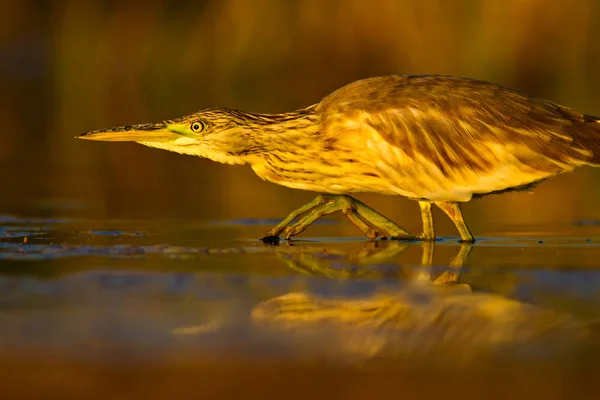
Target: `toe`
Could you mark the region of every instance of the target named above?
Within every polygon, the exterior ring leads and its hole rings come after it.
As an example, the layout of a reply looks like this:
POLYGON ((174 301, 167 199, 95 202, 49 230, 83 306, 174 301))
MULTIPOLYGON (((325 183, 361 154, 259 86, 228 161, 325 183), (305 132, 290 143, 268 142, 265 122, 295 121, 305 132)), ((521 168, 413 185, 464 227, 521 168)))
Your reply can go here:
POLYGON ((279 236, 275 235, 268 235, 260 239, 263 243, 271 245, 278 245, 280 241, 281 240, 279 236))

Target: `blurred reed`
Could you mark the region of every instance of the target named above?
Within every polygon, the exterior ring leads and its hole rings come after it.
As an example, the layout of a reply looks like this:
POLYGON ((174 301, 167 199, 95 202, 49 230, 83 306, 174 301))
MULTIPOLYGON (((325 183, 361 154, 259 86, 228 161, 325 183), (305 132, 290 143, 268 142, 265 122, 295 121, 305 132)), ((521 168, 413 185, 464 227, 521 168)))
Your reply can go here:
MULTIPOLYGON (((146 1, 60 0, 54 1, 14 0, 4 4, 0 19, 0 49, 3 95, 0 99, 1 138, 0 157, 4 180, 12 196, 82 197, 91 200, 98 215, 166 214, 231 217, 281 217, 312 195, 260 182, 248 168, 225 166, 128 144, 93 144, 73 140, 74 135, 91 129, 175 117, 207 107, 224 106, 259 112, 279 112, 307 106, 340 86, 363 77, 392 73, 440 73, 490 80, 596 115, 600 114, 600 23, 600 8, 595 0, 561 1, 535 0, 466 0, 458 1, 430 0, 218 0, 194 1, 150 0, 146 1)), ((467 207, 465 214, 505 222, 532 223, 576 216, 584 211, 593 213, 600 193, 596 188, 599 174, 588 169, 541 185, 534 196, 519 194, 491 197, 467 207), (517 212, 510 221, 502 220, 513 210, 517 212)), ((359 196, 413 230, 419 227, 418 211, 411 202, 379 196, 359 196)))

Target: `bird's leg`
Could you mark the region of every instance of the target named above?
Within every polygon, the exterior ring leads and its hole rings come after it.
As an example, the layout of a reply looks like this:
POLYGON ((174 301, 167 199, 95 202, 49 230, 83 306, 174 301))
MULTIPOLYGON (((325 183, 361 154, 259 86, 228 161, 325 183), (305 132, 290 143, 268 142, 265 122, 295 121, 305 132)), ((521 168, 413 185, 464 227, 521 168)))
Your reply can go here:
POLYGON ((461 270, 466 262, 468 256, 472 249, 473 245, 474 244, 467 242, 461 244, 459 252, 449 264, 449 269, 441 274, 434 280, 433 284, 447 284, 458 283, 459 277, 461 270))
POLYGON ((460 209, 459 203, 451 202, 434 202, 438 207, 443 210, 454 223, 459 232, 461 238, 461 242, 468 242, 473 243, 474 239, 467 226, 464 220, 462 213, 460 209))
POLYGON ((422 250, 421 263, 417 273, 414 278, 418 281, 425 282, 431 282, 431 270, 433 263, 434 254, 435 248, 435 241, 422 241, 422 250))
POLYGON ((293 220, 326 202, 325 196, 319 194, 315 199, 293 211, 283 220, 267 233, 267 235, 260 240, 264 240, 270 237, 278 237, 281 233, 293 220))
POLYGON ((286 227, 283 234, 286 239, 299 234, 309 227, 315 220, 338 211, 342 211, 346 217, 368 237, 372 239, 379 237, 377 236, 403 238, 415 238, 411 234, 382 215, 378 213, 363 203, 349 196, 343 195, 336 196, 323 196, 330 199, 329 201, 314 208, 297 222, 286 227))
POLYGON ((433 264, 433 261, 435 246, 434 242, 430 241, 426 241, 422 243, 422 249, 421 266, 431 268, 433 264))
POLYGON ((370 226, 382 237, 402 239, 416 239, 416 237, 397 224, 360 201, 349 196, 342 196, 347 203, 347 207, 343 210, 347 217, 356 225, 352 218, 357 217, 370 226))
MULTIPOLYGON (((319 218, 319 214, 326 215, 328 214, 322 214, 323 208, 327 208, 339 196, 323 195, 318 195, 315 199, 293 211, 282 221, 267 233, 261 240, 266 243, 277 242, 278 238, 287 228, 291 228, 297 226, 303 221, 305 225, 308 221, 306 217, 313 216, 312 220, 308 225, 304 226, 302 230, 306 229, 314 221, 319 218), (306 215, 293 225, 292 221, 304 215, 306 215)), ((368 232, 369 228, 364 225, 366 224, 359 224, 358 226, 368 237, 370 233, 368 232)), ((355 222, 351 219, 350 219, 353 223, 355 222)), ((356 221, 360 223, 361 221, 356 221)))
POLYGON ((459 269, 463 267, 473 247, 472 242, 465 242, 460 245, 460 249, 458 254, 452 260, 449 265, 452 268, 459 268, 459 269))
POLYGON ((287 239, 301 233, 320 217, 328 215, 338 211, 342 211, 350 221, 355 225, 369 238, 375 238, 379 236, 412 239, 414 239, 414 236, 382 215, 378 213, 363 203, 349 196, 343 195, 319 195, 314 200, 294 211, 278 225, 268 232, 266 236, 261 239, 265 242, 273 242, 282 234, 287 239), (301 219, 294 223, 291 222, 298 217, 301 219))
POLYGON ((435 240, 435 234, 433 218, 432 211, 432 206, 431 202, 427 201, 419 201, 419 207, 420 205, 423 227, 423 232, 420 238, 426 241, 435 240))

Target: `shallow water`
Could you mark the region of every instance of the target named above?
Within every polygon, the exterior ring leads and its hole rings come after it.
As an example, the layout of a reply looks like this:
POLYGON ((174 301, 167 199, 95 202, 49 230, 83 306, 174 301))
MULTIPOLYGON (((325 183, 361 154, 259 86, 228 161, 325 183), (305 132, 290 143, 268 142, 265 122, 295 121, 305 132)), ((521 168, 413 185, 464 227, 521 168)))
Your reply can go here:
POLYGON ((480 238, 474 246, 460 245, 454 237, 443 237, 434 245, 396 241, 368 241, 362 238, 330 235, 341 221, 335 219, 316 224, 299 239, 268 247, 257 240, 276 220, 197 221, 180 219, 102 220, 5 215, 0 217, 0 297, 1 379, 5 391, 22 395, 73 396, 93 393, 98 399, 116 391, 126 396, 165 397, 176 388, 180 393, 262 398, 269 395, 299 398, 314 394, 354 398, 382 394, 442 394, 447 391, 464 396, 524 394, 531 390, 550 398, 562 398, 566 393, 583 396, 592 393, 600 352, 600 231, 593 219, 557 225, 543 233, 508 227, 480 238))

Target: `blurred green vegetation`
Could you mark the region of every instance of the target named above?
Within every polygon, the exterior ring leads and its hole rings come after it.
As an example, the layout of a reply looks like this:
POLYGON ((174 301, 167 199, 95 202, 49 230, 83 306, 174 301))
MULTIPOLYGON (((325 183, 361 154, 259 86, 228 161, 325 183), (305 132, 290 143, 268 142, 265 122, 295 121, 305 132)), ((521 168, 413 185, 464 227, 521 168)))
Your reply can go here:
MULTIPOLYGON (((191 216, 201 218, 281 218, 314 195, 261 182, 249 168, 224 166, 207 161, 128 144, 90 143, 72 139, 75 135, 91 129, 170 118, 215 105, 259 112, 280 112, 310 105, 340 86, 360 78, 384 74, 439 73, 489 80, 558 102, 593 115, 600 115, 600 23, 600 6, 596 0, 559 1, 537 0, 402 0, 212 0, 200 1, 8 0, 0 14, 0 78, 3 90, 0 99, 0 166, 4 185, 0 212, 16 211, 41 199, 83 200, 93 216, 191 216)), ((598 207, 600 171, 584 169, 540 185, 535 194, 519 193, 490 197, 467 206, 465 213, 476 235, 485 227, 506 224, 535 224, 548 221, 583 218, 600 218, 598 207)), ((373 195, 359 197, 411 230, 421 230, 417 206, 406 200, 373 195)), ((54 206, 43 210, 49 214, 73 213, 54 206)), ((441 219, 441 231, 454 234, 450 223, 441 219)))

